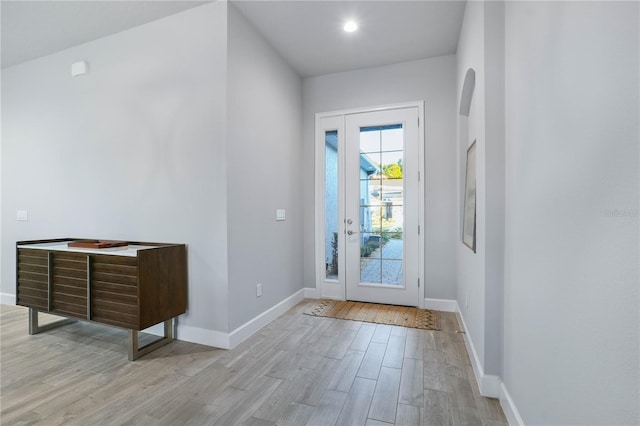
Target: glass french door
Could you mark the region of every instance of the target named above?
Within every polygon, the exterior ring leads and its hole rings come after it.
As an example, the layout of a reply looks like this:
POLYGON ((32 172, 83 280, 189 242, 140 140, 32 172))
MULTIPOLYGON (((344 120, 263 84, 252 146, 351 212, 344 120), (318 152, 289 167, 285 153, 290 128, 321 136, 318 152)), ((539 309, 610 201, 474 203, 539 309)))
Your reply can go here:
POLYGON ((418 117, 417 108, 402 109, 347 115, 345 121, 345 210, 346 298, 350 300, 418 306, 418 181, 418 117))
POLYGON ((419 176, 420 164, 418 107, 410 107, 369 112, 346 114, 321 120, 319 137, 324 138, 323 203, 323 214, 325 269, 323 280, 328 293, 321 295, 359 301, 412 306, 419 306, 419 218, 421 210, 419 206, 419 176))

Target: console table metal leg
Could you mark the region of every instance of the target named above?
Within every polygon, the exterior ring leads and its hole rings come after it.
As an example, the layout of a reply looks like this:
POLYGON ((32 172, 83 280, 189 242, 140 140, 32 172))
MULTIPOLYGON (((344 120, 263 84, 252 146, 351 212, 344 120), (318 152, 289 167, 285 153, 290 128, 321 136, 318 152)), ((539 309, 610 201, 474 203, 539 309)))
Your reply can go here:
POLYGON ((164 336, 142 347, 138 347, 138 330, 129 330, 129 338, 128 357, 129 361, 133 361, 167 344, 174 340, 174 323, 173 318, 164 322, 164 336))
POLYGON ((66 318, 50 323, 43 325, 38 325, 38 315, 39 311, 33 308, 29 308, 29 334, 32 335, 48 330, 62 326, 77 322, 76 320, 66 318))

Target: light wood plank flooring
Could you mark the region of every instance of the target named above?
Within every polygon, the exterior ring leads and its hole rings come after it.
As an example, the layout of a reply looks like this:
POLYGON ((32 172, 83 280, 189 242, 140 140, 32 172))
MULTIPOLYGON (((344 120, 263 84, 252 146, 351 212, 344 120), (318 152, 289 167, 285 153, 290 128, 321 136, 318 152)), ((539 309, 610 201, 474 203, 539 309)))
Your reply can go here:
POLYGON ((80 322, 32 336, 27 334, 27 309, 19 307, 2 305, 0 314, 0 420, 3 425, 33 424, 124 425, 385 425, 507 425, 498 402, 479 395, 462 336, 456 333, 457 322, 453 314, 443 314, 443 331, 438 332, 308 316, 301 313, 314 301, 303 301, 233 350, 228 351, 177 341, 133 362, 126 361, 126 331, 80 322))

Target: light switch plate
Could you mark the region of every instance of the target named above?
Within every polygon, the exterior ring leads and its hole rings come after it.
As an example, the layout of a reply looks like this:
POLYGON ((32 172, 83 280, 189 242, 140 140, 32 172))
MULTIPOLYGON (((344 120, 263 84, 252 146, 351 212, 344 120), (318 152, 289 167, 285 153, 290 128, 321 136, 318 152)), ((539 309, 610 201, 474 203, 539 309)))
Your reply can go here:
POLYGON ((277 209, 276 212, 276 221, 284 221, 286 218, 286 210, 284 209, 277 209))
POLYGON ((18 221, 28 221, 28 211, 26 210, 19 210, 17 211, 17 215, 16 217, 18 221))

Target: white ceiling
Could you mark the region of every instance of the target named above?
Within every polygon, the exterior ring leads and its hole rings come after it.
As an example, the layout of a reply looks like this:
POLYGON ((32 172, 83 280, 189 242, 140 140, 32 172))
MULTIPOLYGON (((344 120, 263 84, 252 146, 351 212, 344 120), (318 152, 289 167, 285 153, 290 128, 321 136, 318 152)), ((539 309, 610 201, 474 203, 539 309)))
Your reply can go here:
POLYGON ((137 1, 133 0, 103 1, 71 1, 49 0, 42 1, 20 0, 2 0, 0 4, 1 22, 1 63, 3 68, 33 59, 112 34, 206 3, 205 1, 137 1))
MULTIPOLYGON (((233 2, 243 14, 298 73, 304 77, 400 62, 455 53, 465 5, 465 1, 449 0, 439 1, 425 0, 403 1, 394 0, 372 1, 324 1, 242 0, 233 2), (361 27, 356 33, 347 34, 341 29, 346 19, 356 19, 361 27)), ((49 54, 170 15, 203 4, 207 1, 167 0, 144 1, 130 0, 109 1, 83 0, 60 1, 2 0, 0 4, 1 20, 1 62, 3 68, 49 54)))
POLYGON ((361 68, 376 66, 456 53, 458 40, 466 2, 453 0, 435 1, 430 0, 404 1, 392 0, 378 1, 260 1, 233 1, 242 13, 294 68, 301 75, 305 77, 361 68), (347 19, 355 19, 359 24, 359 30, 354 33, 346 33, 341 29, 347 19))

